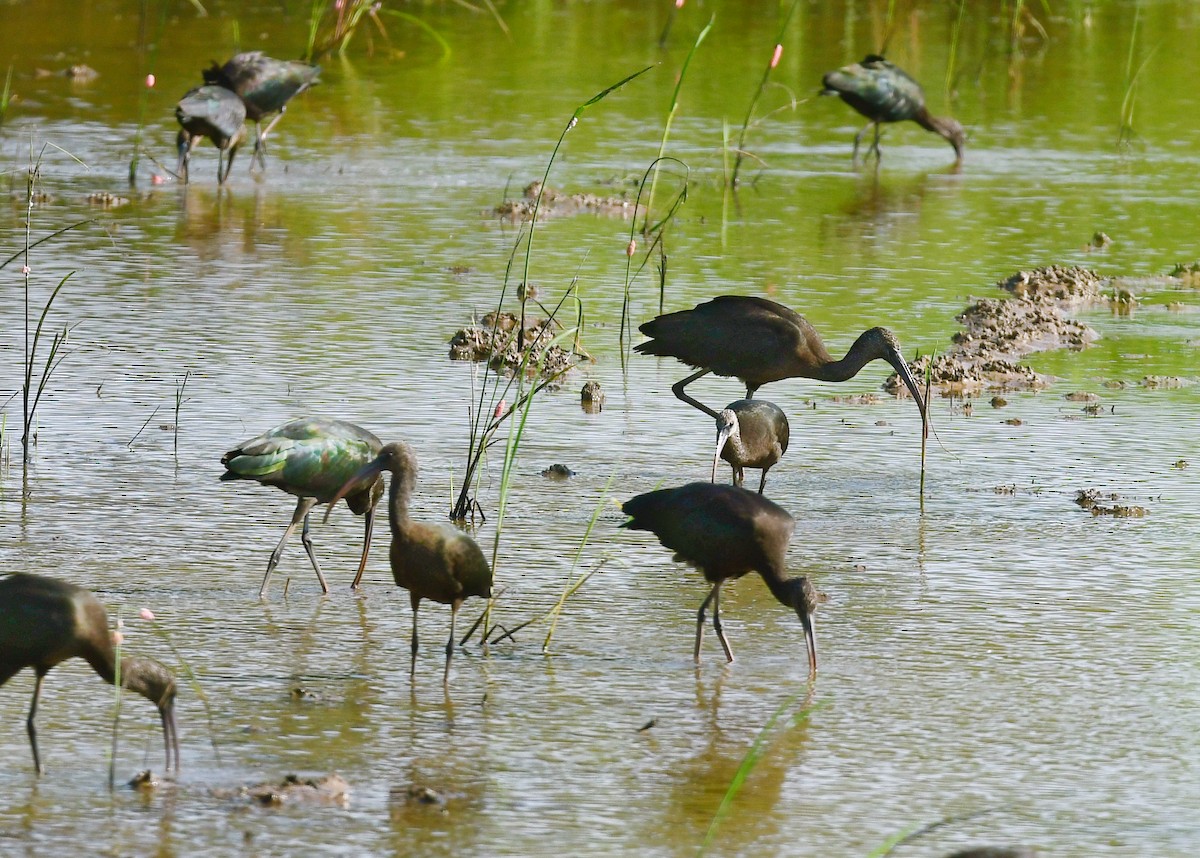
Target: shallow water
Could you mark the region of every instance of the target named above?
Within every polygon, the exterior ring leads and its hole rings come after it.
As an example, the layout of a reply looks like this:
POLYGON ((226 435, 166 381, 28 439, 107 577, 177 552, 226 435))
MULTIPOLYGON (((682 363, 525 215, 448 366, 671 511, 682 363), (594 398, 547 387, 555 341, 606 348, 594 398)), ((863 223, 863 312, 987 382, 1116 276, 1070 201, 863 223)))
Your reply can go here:
MULTIPOLYGON (((753 162, 736 197, 721 193, 721 122, 737 127, 775 39, 774 3, 687 4, 658 50, 666 12, 632 2, 501 7, 512 40, 491 19, 452 4, 420 11, 450 41, 451 55, 396 19, 386 19, 394 49, 325 62, 324 83, 296 104, 275 131, 266 177, 251 178, 244 152, 225 191, 216 191, 212 148, 197 151, 190 188, 126 181, 145 72, 158 76, 145 106, 147 151, 173 162, 172 105, 210 58, 233 52, 232 7, 166 18, 156 53, 138 53, 135 8, 91 2, 71 43, 47 23, 63 3, 3 7, 0 23, 29 37, 14 65, 16 102, 0 135, 14 198, 3 223, 10 254, 23 246, 24 173, 31 145, 56 144, 45 152, 34 236, 95 217, 30 254, 35 304, 72 270, 51 318, 72 325, 71 348, 41 405, 38 443, 23 497, 19 443, 0 475, 3 568, 55 575, 89 586, 126 620, 128 647, 178 663, 165 641, 135 615, 147 605, 201 682, 213 723, 190 685, 182 692, 183 774, 150 796, 105 787, 111 693, 79 662, 51 674, 38 720, 47 776, 34 778, 23 726, 33 677, 22 673, 0 692, 5 797, 0 803, 0 851, 32 855, 87 841, 100 853, 210 853, 687 854, 697 851, 747 750, 777 711, 763 754, 713 835, 714 854, 863 855, 909 827, 961 816, 893 853, 934 856, 974 844, 1026 844, 1052 855, 1191 855, 1200 843, 1197 640, 1197 291, 1152 281, 1133 315, 1084 314, 1103 337, 1085 352, 1035 355, 1032 366, 1059 379, 1043 393, 1007 394, 1007 407, 937 400, 924 506, 918 504, 918 418, 910 402, 846 405, 834 396, 876 392, 887 372, 877 363, 845 385, 784 381, 761 391, 790 414, 794 446, 768 479, 768 494, 798 518, 790 560, 830 596, 816 616, 822 671, 807 685, 800 628, 754 577, 727 588, 724 615, 737 661, 726 667, 710 635, 699 670, 690 651, 703 582, 606 504, 577 565, 603 569, 570 601, 545 656, 541 623, 483 654, 472 644, 456 656, 449 696, 439 682, 448 611, 426 604, 417 674, 409 681, 409 598, 389 582, 385 533, 377 536, 362 596, 348 593, 362 525, 342 508, 313 537, 333 592, 323 600, 299 543, 289 546, 265 603, 254 599, 267 558, 293 506, 281 492, 218 481, 223 450, 297 414, 337 415, 414 445, 423 466, 413 514, 443 520, 465 461, 468 405, 482 370, 446 360, 446 339, 472 315, 494 307, 518 230, 484 213, 541 173, 572 110, 603 88, 651 62, 654 70, 590 108, 567 137, 549 182, 568 191, 618 193, 655 158, 676 72, 711 8, 718 21, 690 68, 668 150, 692 168, 688 200, 668 232, 668 310, 726 292, 769 295, 807 314, 837 353, 870 324, 892 326, 910 353, 945 348, 967 301, 1018 269, 1059 262, 1127 276, 1153 276, 1195 259, 1196 149, 1190 95, 1165 81, 1195 60, 1200 11, 1190 3, 1074 5, 1046 24, 1052 41, 1009 61, 1002 17, 967 16, 953 111, 972 132, 964 171, 949 171, 950 147, 913 126, 886 131, 882 172, 851 170, 848 147, 858 119, 836 100, 809 98, 823 72, 877 47, 885 5, 802 5, 775 78, 807 100, 752 131, 753 162), (213 796, 214 789, 331 770, 352 784, 350 807, 265 809, 213 796), (1115 148, 1129 36, 1137 13, 1140 57, 1157 45, 1138 90, 1135 149, 1115 148), (1072 502, 1080 488, 1096 488, 1148 509, 1144 518, 1093 517, 1072 502), (102 74, 88 86, 31 74, 82 58, 102 74), (442 793, 446 812, 404 800, 414 783, 442 793), (1063 396, 1079 389, 1102 397, 1096 417, 1063 396), (87 205, 97 190, 130 199, 112 210, 87 205), (174 451, 174 392, 190 371, 174 451), (1178 390, 1142 386, 1144 376, 1183 376, 1178 390), (1114 238, 1103 252, 1085 249, 1096 229, 1114 238)), ((583 343, 598 359, 533 404, 497 550, 498 616, 507 627, 544 613, 562 591, 597 503, 707 476, 713 427, 669 393, 684 366, 635 356, 622 371, 617 335, 630 222, 583 215, 538 226, 530 277, 554 301, 576 276, 588 318, 583 343), (603 413, 583 414, 577 390, 590 377, 608 392, 603 413), (538 476, 553 461, 578 472, 564 483, 538 476)), ((939 113, 953 17, 931 6, 906 17, 889 55, 922 79, 939 113)), ((242 46, 295 55, 307 11, 264 7, 241 13, 242 46)), ((119 777, 162 764, 156 718, 140 700, 125 700, 119 777)), ((0 392, 20 387, 20 262, 7 266, 0 305, 0 392)), ((490 520, 475 535, 491 551, 501 463, 493 456, 479 493, 490 520)), ((635 323, 658 312, 657 284, 647 269, 632 287, 635 323)), ((688 389, 711 405, 740 397, 737 381, 706 378, 688 389)), ((19 397, 4 407, 8 439, 20 418, 19 397)), ((760 113, 786 100, 773 88, 760 113)))

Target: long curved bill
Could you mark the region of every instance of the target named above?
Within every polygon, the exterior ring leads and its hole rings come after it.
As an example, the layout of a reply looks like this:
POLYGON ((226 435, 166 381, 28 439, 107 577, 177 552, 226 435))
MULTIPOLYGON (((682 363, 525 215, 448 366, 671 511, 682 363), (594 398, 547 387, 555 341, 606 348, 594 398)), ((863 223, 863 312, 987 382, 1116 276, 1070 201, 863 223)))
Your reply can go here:
POLYGON ((905 361, 899 353, 894 352, 888 359, 918 405, 922 421, 921 466, 921 477, 922 499, 925 477, 925 464, 926 444, 929 434, 928 403, 922 394, 905 361))
POLYGON ((810 612, 805 608, 801 607, 796 609, 802 623, 805 635, 810 677, 815 675, 817 670, 817 661, 814 623, 810 612))
POLYGON ((171 770, 172 753, 174 754, 175 770, 177 774, 180 769, 180 755, 177 722, 173 700, 160 706, 160 716, 163 728, 166 762, 166 770, 171 770))
POLYGON ((327 522, 330 515, 336 504, 348 494, 364 484, 368 485, 383 471, 382 462, 378 457, 359 470, 342 486, 329 503, 322 521, 327 522))
POLYGON ((726 422, 718 421, 718 430, 711 477, 711 482, 715 483, 718 464, 720 460, 720 456, 732 432, 732 425, 726 422))

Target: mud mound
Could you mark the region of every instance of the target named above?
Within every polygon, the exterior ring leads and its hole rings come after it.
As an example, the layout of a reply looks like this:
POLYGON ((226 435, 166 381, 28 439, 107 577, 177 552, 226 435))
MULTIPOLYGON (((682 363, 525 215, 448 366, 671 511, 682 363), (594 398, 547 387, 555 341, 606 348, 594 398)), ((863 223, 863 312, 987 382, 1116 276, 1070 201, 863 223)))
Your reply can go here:
POLYGON ((582 213, 626 218, 633 215, 636 206, 633 202, 619 197, 601 197, 597 195, 584 193, 568 194, 548 186, 542 192, 542 182, 534 181, 525 188, 521 199, 505 201, 493 209, 493 213, 514 222, 522 222, 532 219, 539 191, 543 193, 538 213, 539 219, 577 215, 582 213))

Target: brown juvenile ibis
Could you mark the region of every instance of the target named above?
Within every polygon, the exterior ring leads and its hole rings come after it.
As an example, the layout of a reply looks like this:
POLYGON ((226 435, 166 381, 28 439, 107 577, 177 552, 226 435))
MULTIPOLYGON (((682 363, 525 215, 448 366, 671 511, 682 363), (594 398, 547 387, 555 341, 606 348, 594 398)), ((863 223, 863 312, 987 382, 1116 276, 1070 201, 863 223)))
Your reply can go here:
POLYGON ((385 444, 377 456, 348 481, 332 499, 325 515, 326 521, 338 500, 368 485, 386 470, 392 474, 389 492, 389 522, 392 535, 390 561, 395 584, 409 591, 413 613, 412 656, 410 671, 414 673, 418 644, 417 615, 420 600, 427 599, 451 606, 451 620, 443 682, 447 685, 455 637, 454 632, 456 615, 463 602, 472 595, 491 599, 493 576, 488 562, 478 544, 469 536, 446 526, 436 526, 411 520, 408 513, 410 499, 417 479, 417 462, 413 448, 402 442, 385 444))
POLYGON ((861 139, 868 129, 875 127, 875 137, 871 148, 879 159, 879 142, 880 124, 912 120, 927 130, 937 133, 949 142, 956 152, 956 166, 962 163, 966 134, 961 124, 951 117, 935 117, 927 111, 922 87, 904 71, 881 56, 872 54, 861 61, 823 75, 823 95, 836 95, 870 121, 855 137, 853 155, 856 161, 861 139))
MULTIPOLYGON (((57 579, 21 573, 16 573, 0 580, 0 687, 26 666, 34 669, 36 677, 27 723, 27 729, 38 774, 44 772, 38 748, 35 720, 43 678, 54 666, 71 657, 83 658, 109 685, 116 682, 116 661, 105 609, 95 596, 86 590, 57 579)), ((173 749, 176 770, 179 766, 179 751, 175 712, 176 685, 172 674, 160 663, 149 658, 123 657, 120 663, 121 686, 152 701, 159 710, 164 736, 167 769, 171 769, 173 749)))
MULTIPOLYGON (((374 434, 354 424, 340 420, 301 418, 280 425, 224 454, 220 461, 228 470, 219 478, 223 481, 250 480, 276 487, 299 498, 292 519, 271 556, 259 593, 260 599, 265 595, 271 576, 294 529, 302 521, 302 541, 324 593, 329 591, 312 547, 309 516, 314 506, 332 501, 339 489, 380 451, 382 443, 374 434)), ((356 515, 366 515, 361 559, 352 587, 359 586, 367 562, 376 506, 383 494, 383 479, 379 478, 370 483, 364 483, 346 497, 347 504, 356 515)))
POLYGON ((880 358, 892 365, 918 405, 922 417, 923 433, 927 434, 927 406, 900 351, 899 340, 888 330, 877 326, 861 333, 844 357, 836 361, 829 354, 816 330, 802 315, 774 301, 758 297, 722 295, 691 309, 661 315, 641 325, 639 330, 651 338, 633 349, 643 354, 673 357, 699 370, 671 387, 676 397, 718 420, 720 414, 686 394, 685 386, 708 373, 739 378, 746 386, 746 399, 752 399, 760 386, 783 379, 797 377, 836 382, 850 380, 869 362, 880 358))
POLYGON ((775 404, 765 400, 741 399, 727 405, 717 416, 717 439, 712 472, 712 482, 716 479, 717 462, 722 459, 732 465, 734 485, 742 487, 745 467, 762 469, 758 494, 763 494, 767 471, 779 461, 788 448, 790 429, 785 413, 775 404))
POLYGON ((256 123, 256 139, 254 157, 265 170, 265 142, 268 135, 285 111, 286 105, 292 98, 317 83, 322 68, 299 61, 285 61, 272 58, 259 51, 238 53, 223 65, 213 64, 201 73, 206 83, 224 87, 236 93, 244 102, 247 118, 256 123), (263 130, 261 121, 272 114, 276 114, 263 130))
POLYGON ((189 179, 189 163, 191 151, 199 140, 208 137, 218 149, 218 183, 222 185, 228 177, 238 147, 244 139, 246 111, 241 99, 232 91, 220 86, 207 85, 192 89, 183 96, 176 108, 176 117, 181 127, 177 139, 177 146, 179 157, 177 172, 186 184, 189 179), (225 153, 229 153, 227 161, 222 164, 225 153))
POLYGON ((812 616, 819 597, 806 577, 787 577, 785 553, 796 522, 789 513, 765 497, 736 486, 697 482, 674 488, 653 491, 632 498, 622 505, 622 510, 632 518, 621 527, 654 532, 663 546, 675 552, 675 560, 693 565, 714 585, 698 611, 694 653, 695 662, 699 663, 705 612, 711 602, 714 628, 729 662, 734 656, 722 628, 719 612, 720 589, 725 580, 738 578, 752 571, 759 573, 777 600, 797 613, 804 629, 810 674, 816 673, 816 647, 812 616))

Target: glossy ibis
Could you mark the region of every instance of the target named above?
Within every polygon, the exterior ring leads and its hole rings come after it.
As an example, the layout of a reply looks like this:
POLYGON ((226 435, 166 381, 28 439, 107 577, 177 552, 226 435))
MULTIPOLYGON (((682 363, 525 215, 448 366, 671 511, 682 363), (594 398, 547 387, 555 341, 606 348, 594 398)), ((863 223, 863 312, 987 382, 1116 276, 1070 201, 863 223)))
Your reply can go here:
MULTIPOLYGON (((309 516, 314 506, 332 501, 339 489, 381 450, 382 443, 374 434, 354 424, 338 420, 301 418, 280 425, 224 454, 220 460, 227 470, 220 480, 251 480, 280 489, 299 498, 292 519, 271 556, 259 593, 260 599, 265 595, 272 573, 293 530, 302 521, 302 541, 324 592, 329 591, 312 547, 309 516)), ((359 586, 367 562, 376 506, 383 492, 382 478, 365 483, 346 497, 347 503, 356 516, 366 514, 362 556, 352 587, 359 586)))
POLYGON ((220 86, 206 85, 189 90, 176 106, 176 117, 181 127, 177 139, 179 159, 177 172, 187 184, 190 152, 199 140, 208 137, 218 149, 218 181, 221 185, 228 177, 237 148, 244 141, 246 111, 241 99, 232 91, 220 86), (229 156, 222 172, 222 159, 227 151, 229 156))
POLYGON ((674 488, 651 491, 626 501, 621 509, 632 518, 620 526, 654 532, 663 546, 675 552, 675 560, 695 566, 713 586, 700 607, 697 618, 694 658, 699 663, 706 608, 712 603, 713 625, 728 661, 733 662, 733 654, 722 628, 719 612, 720 589, 725 580, 738 578, 752 571, 759 573, 777 601, 796 611, 804 628, 810 674, 816 671, 816 651, 812 615, 819 597, 806 577, 787 577, 785 555, 795 522, 791 515, 772 501, 740 487, 698 482, 674 488))
POLYGON ((417 479, 417 462, 413 448, 402 442, 385 444, 376 457, 349 480, 333 498, 325 515, 326 521, 339 498, 349 497, 363 485, 377 479, 384 470, 392 473, 389 495, 389 520, 392 537, 390 560, 395 584, 409 591, 413 613, 412 656, 410 671, 414 673, 418 645, 417 614, 420 601, 426 599, 451 606, 450 634, 446 646, 446 659, 443 681, 447 685, 455 638, 454 631, 457 611, 469 596, 491 598, 493 577, 488 561, 472 537, 446 526, 436 526, 412 520, 409 516, 409 501, 417 479))
POLYGON ((746 399, 752 399, 760 386, 783 379, 797 377, 839 382, 852 378, 869 362, 880 358, 891 364, 914 398, 922 415, 923 431, 927 431, 926 404, 900 352, 899 342, 889 330, 877 326, 862 333, 841 360, 831 358, 814 327, 801 315, 780 304, 763 298, 744 296, 720 296, 687 310, 661 315, 641 325, 639 330, 651 339, 636 346, 634 350, 644 354, 673 357, 699 370, 671 387, 676 397, 719 420, 720 414, 686 394, 685 386, 708 373, 738 378, 746 385, 746 399))
MULTIPOLYGON (((110 685, 116 681, 116 662, 105 609, 94 595, 86 590, 57 579, 21 573, 16 573, 0 580, 0 687, 26 666, 34 669, 36 677, 27 723, 27 729, 38 774, 44 771, 39 754, 35 721, 40 692, 45 675, 60 662, 73 657, 83 658, 110 685)), ((120 662, 121 686, 148 699, 158 707, 163 728, 167 769, 171 769, 173 749, 176 770, 179 766, 179 751, 175 712, 176 685, 170 672, 159 662, 147 658, 125 657, 120 662)))
POLYGON ((761 468, 759 494, 763 493, 768 470, 779 461, 788 448, 790 430, 786 415, 777 405, 765 400, 741 399, 727 405, 717 417, 717 440, 713 463, 712 482, 716 479, 717 462, 722 459, 732 465, 734 485, 742 486, 744 477, 743 468, 761 468))
POLYGON ((854 157, 856 161, 861 139, 868 129, 875 127, 875 137, 872 147, 878 159, 880 124, 911 120, 928 130, 938 134, 950 143, 956 152, 956 165, 961 164, 966 137, 963 127, 953 118, 931 116, 926 107, 922 87, 904 71, 879 55, 868 55, 864 60, 824 74, 822 94, 835 95, 871 121, 854 138, 854 157))
POLYGON ((238 53, 223 65, 214 63, 202 73, 206 83, 222 86, 235 92, 244 101, 247 118, 256 123, 256 138, 254 155, 265 169, 265 141, 270 132, 282 116, 287 103, 295 96, 316 83, 321 71, 321 67, 298 61, 285 61, 272 58, 259 51, 238 53), (272 114, 275 114, 264 130, 260 122, 272 114))

